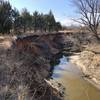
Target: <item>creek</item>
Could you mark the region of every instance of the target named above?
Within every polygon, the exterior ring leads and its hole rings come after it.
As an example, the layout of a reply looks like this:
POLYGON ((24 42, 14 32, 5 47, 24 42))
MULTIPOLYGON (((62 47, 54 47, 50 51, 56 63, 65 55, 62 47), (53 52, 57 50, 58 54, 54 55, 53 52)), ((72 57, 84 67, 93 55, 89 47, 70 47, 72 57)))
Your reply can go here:
POLYGON ((100 100, 100 90, 95 87, 87 81, 83 79, 85 78, 81 77, 83 76, 83 72, 82 74, 81 70, 79 70, 77 66, 73 64, 69 61, 68 57, 64 56, 61 56, 63 57, 59 59, 59 64, 55 65, 53 71, 53 73, 51 77, 63 85, 66 89, 65 88, 65 93, 64 100, 100 100))

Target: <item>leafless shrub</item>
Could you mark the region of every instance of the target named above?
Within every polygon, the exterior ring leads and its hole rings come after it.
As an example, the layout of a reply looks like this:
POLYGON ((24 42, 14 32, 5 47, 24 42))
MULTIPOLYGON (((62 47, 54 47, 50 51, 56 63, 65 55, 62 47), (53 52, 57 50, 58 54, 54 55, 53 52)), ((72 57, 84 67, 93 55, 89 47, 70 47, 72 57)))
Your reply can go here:
MULTIPOLYGON (((42 75, 46 73, 41 72, 45 70, 44 67, 44 66, 48 67, 44 64, 48 64, 48 59, 47 59, 43 56, 39 55, 41 56, 36 57, 33 55, 27 52, 25 52, 14 49, 12 50, 13 49, 6 51, 3 54, 2 52, 0 58, 3 60, 0 63, 0 100, 53 100, 50 98, 57 98, 54 94, 54 97, 52 92, 51 87, 49 87, 47 83, 44 80, 44 78, 47 78, 42 75)), ((58 98, 57 100, 59 100, 58 98)))

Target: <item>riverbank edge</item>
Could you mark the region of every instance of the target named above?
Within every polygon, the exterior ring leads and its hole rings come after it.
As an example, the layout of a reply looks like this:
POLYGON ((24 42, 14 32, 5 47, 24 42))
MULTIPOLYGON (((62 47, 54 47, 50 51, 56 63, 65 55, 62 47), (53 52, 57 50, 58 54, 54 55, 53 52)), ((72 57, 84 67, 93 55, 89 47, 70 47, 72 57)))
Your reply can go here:
POLYGON ((76 67, 82 71, 83 75, 84 76, 82 76, 84 80, 85 80, 91 84, 96 88, 100 90, 100 84, 99 83, 95 83, 97 82, 93 80, 93 78, 86 77, 84 72, 82 68, 83 66, 84 68, 83 64, 82 67, 79 63, 81 62, 77 61, 81 58, 79 57, 81 52, 79 53, 77 55, 77 53, 74 55, 69 56, 69 61, 72 63, 78 65, 76 67))

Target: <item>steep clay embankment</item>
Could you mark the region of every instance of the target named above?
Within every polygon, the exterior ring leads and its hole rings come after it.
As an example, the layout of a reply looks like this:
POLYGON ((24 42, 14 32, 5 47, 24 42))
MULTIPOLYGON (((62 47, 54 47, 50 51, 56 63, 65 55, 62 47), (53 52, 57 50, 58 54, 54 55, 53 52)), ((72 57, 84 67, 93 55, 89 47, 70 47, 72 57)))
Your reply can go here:
MULTIPOLYGON (((22 36, 13 41, 13 45, 12 42, 9 38, 9 40, 12 44, 11 46, 13 47, 4 48, 6 47, 2 45, 1 49, 0 50, 0 91, 0 99, 3 100, 26 100, 61 100, 62 95, 59 90, 59 89, 55 88, 56 87, 52 84, 51 85, 47 83, 51 83, 46 79, 48 78, 51 67, 50 66, 50 60, 54 54, 58 53, 62 47, 63 46, 61 41, 63 40, 62 36, 60 34, 58 35, 50 35, 34 36, 30 36, 22 37, 22 36)), ((58 86, 60 88, 61 86, 59 83, 58 86)), ((50 81, 52 82, 52 80, 50 81)))

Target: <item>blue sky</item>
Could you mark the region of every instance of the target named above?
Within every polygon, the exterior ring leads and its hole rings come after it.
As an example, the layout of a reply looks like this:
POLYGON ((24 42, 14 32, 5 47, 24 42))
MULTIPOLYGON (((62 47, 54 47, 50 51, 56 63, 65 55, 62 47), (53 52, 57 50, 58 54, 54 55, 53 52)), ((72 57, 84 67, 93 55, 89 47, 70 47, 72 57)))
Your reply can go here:
POLYGON ((62 24, 70 26, 69 25, 74 24, 74 23, 71 19, 76 17, 77 14, 74 12, 76 11, 74 6, 71 4, 71 0, 7 0, 10 1, 10 2, 13 7, 16 7, 20 12, 22 9, 23 8, 27 8, 31 13, 35 11, 36 10, 40 12, 47 13, 51 10, 52 10, 52 11, 55 16, 56 20, 61 22, 62 24))

